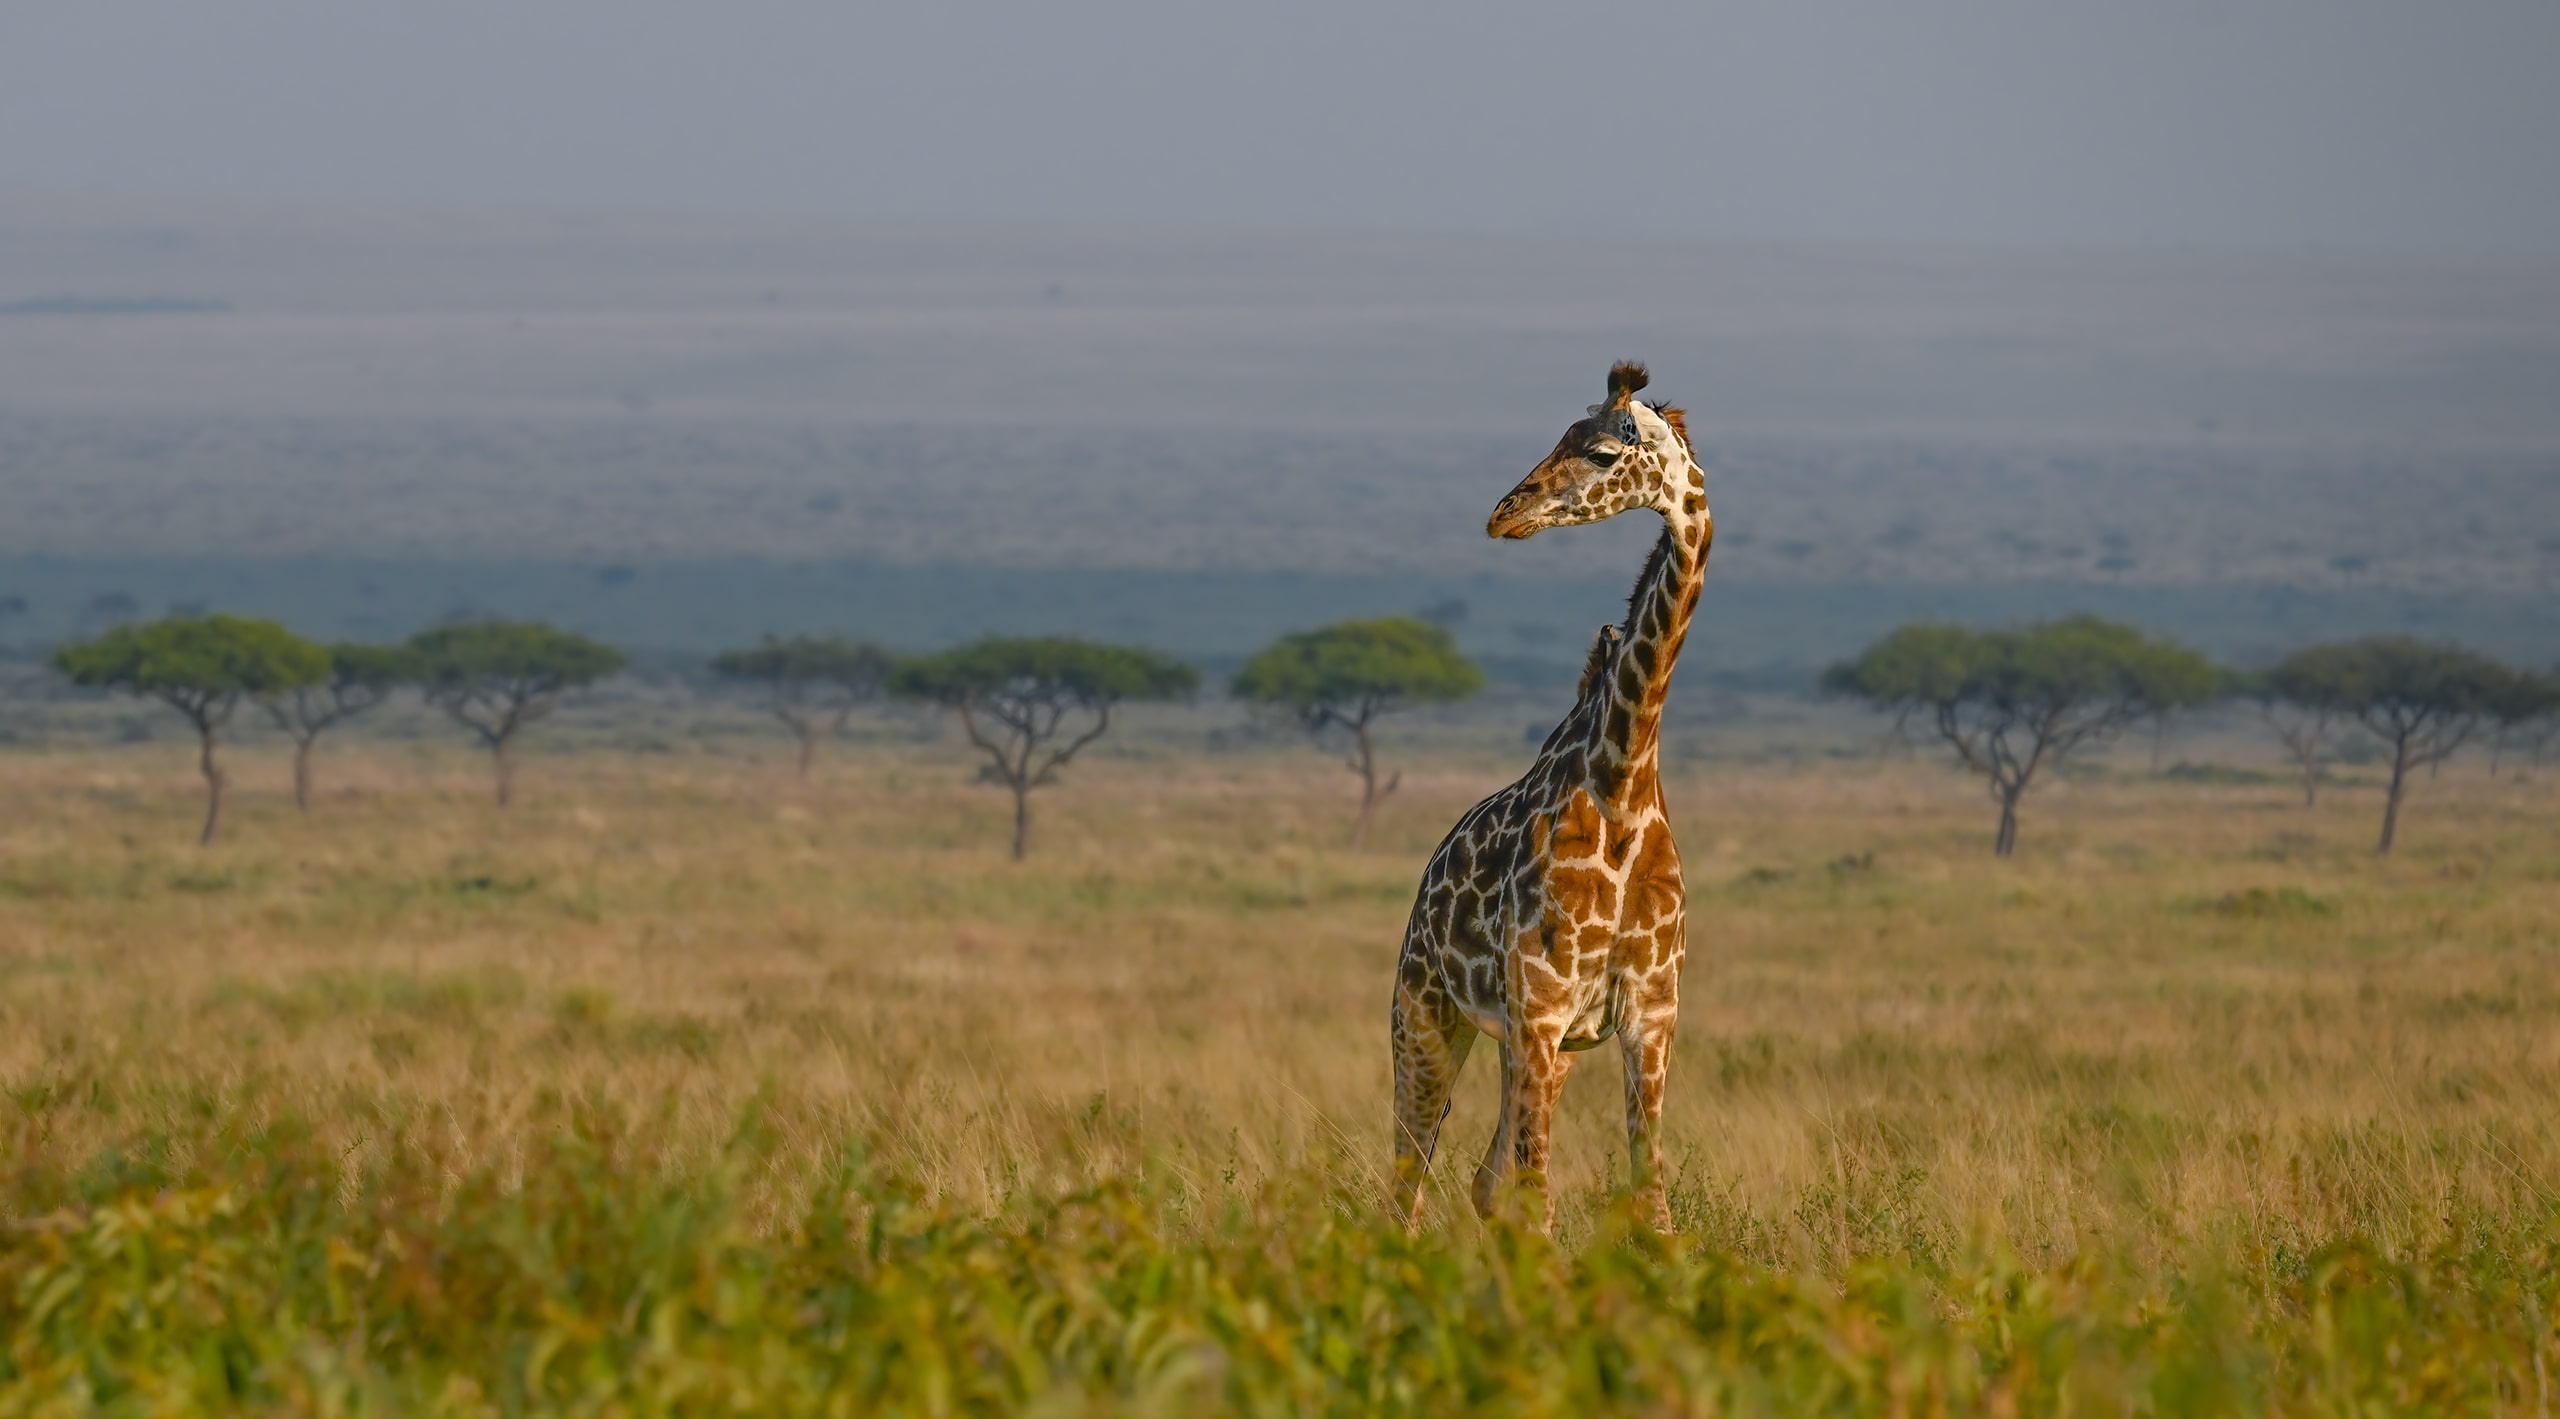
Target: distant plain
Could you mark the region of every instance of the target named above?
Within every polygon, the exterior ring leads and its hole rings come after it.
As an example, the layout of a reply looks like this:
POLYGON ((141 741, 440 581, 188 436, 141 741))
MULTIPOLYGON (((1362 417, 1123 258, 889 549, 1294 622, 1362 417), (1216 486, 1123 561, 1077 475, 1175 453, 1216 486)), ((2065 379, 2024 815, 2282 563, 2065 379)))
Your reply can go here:
POLYGON ((1642 552, 1634 526, 1497 548, 1479 534, 1483 513, 1590 397, 1610 358, 1649 359, 1660 394, 1690 407, 1722 524, 1714 577, 1744 626, 1718 666, 1804 671, 1906 612, 2004 619, 2095 604, 2259 658, 2333 627, 2457 630, 2528 661, 2560 653, 2541 629, 2560 567, 2560 260, 2527 256, 2128 249, 2058 252, 1155 227, 958 225, 501 210, 316 207, 22 193, 0 215, 0 304, 37 303, 0 319, 0 587, 31 602, 0 639, 70 634, 103 591, 144 603, 300 603, 323 634, 391 634, 455 610, 560 616, 647 650, 695 654, 768 625, 834 624, 910 643, 1066 620, 1220 659, 1318 617, 1468 600, 1462 639, 1487 658, 1565 665, 1642 552), (150 299, 217 303, 221 309, 134 311, 150 299))

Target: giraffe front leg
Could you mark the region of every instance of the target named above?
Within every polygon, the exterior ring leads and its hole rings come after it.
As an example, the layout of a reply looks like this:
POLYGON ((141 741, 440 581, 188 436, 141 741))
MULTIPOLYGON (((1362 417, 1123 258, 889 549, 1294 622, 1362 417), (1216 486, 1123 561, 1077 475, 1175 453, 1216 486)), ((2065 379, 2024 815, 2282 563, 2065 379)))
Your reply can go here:
POLYGON ((1506 1122, 1515 1186, 1532 1210, 1530 1220, 1542 1232, 1552 1231, 1554 1211, 1548 1176, 1551 1126, 1555 1107, 1572 1060, 1561 1048, 1561 1028, 1531 1023, 1518 1031, 1522 1040, 1511 1061, 1506 1093, 1506 1122))
POLYGON ((1632 1197, 1639 1216, 1656 1231, 1666 1233, 1672 1230, 1668 1205, 1660 1119, 1677 1019, 1676 974, 1667 989, 1647 993, 1640 987, 1626 1022, 1620 1032, 1632 1197))
POLYGON ((1395 1207, 1408 1229, 1418 1226, 1422 1189, 1449 1106, 1450 1095, 1473 1041, 1474 1028, 1448 1006, 1444 995, 1400 978, 1394 997, 1391 1029, 1395 1083, 1395 1207))
POLYGON ((1684 924, 1675 917, 1664 930, 1669 947, 1642 976, 1631 976, 1621 988, 1618 1059, 1626 1074, 1626 1161, 1636 1214, 1659 1233, 1672 1230, 1672 1211, 1661 1161, 1661 1092, 1672 1074, 1672 1037, 1679 1029, 1679 962, 1684 954, 1684 924))

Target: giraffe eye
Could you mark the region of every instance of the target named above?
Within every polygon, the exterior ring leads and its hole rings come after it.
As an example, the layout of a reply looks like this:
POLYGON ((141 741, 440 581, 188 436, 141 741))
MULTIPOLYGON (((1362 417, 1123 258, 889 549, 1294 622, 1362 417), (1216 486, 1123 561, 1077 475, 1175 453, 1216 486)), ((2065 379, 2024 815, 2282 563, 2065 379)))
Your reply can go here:
POLYGON ((1587 460, 1595 466, 1604 469, 1612 466, 1621 456, 1619 451, 1609 450, 1607 451, 1595 451, 1587 455, 1587 460))

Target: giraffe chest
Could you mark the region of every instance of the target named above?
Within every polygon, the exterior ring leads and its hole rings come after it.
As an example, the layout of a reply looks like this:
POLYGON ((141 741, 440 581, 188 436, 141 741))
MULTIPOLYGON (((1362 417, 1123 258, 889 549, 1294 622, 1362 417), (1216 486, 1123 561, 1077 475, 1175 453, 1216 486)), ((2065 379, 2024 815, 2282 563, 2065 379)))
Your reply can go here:
POLYGON ((1498 1035, 1505 1019, 1538 1019, 1560 1029, 1570 1049, 1594 1046, 1614 1033, 1625 983, 1662 968, 1667 950, 1676 956, 1680 890, 1677 859, 1667 823, 1657 811, 1606 815, 1588 794, 1576 794, 1559 806, 1523 815, 1510 834, 1485 839, 1469 861, 1487 873, 1481 894, 1461 893, 1447 925, 1443 974, 1462 1008, 1480 1027, 1498 1035))

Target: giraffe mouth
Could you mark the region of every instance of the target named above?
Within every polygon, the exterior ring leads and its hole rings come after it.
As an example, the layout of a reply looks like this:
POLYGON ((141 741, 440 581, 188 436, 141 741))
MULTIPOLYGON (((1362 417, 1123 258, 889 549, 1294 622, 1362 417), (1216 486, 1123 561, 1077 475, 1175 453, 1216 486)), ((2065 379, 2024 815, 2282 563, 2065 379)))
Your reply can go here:
POLYGON ((1512 540, 1524 539, 1531 536, 1545 525, 1533 503, 1524 502, 1516 504, 1507 499, 1489 518, 1486 530, 1490 538, 1512 540))

